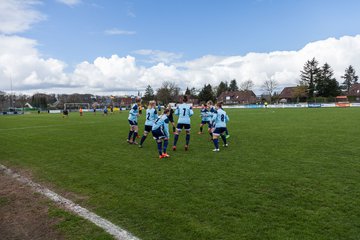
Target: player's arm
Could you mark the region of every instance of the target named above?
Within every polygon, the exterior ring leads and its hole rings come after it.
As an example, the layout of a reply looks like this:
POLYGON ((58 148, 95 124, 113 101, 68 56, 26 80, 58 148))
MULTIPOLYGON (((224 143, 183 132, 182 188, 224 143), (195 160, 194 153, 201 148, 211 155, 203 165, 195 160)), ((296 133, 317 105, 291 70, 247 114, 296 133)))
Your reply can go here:
POLYGON ((194 113, 192 109, 192 107, 190 107, 189 112, 189 116, 191 117, 194 113))
POLYGON ((225 123, 229 122, 230 119, 228 115, 226 113, 225 122, 225 123))
POLYGON ((167 117, 166 120, 164 122, 164 131, 167 138, 169 139, 170 137, 168 123, 169 123, 169 119, 167 117))
POLYGON ((179 107, 177 107, 174 113, 175 115, 179 116, 180 112, 179 107))

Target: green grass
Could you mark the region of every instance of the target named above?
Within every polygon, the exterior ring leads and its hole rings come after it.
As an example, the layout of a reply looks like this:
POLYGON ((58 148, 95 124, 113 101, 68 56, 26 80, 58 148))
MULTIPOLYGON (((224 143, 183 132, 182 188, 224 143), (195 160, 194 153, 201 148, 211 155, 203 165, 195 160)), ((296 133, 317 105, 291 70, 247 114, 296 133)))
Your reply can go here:
MULTIPOLYGON (((359 125, 360 108, 343 109, 226 109, 230 117, 229 130, 231 135, 228 148, 216 153, 212 152, 213 146, 207 134, 197 135, 200 119, 198 110, 192 120, 192 133, 189 152, 182 151, 185 135, 181 135, 176 152, 169 152, 172 158, 159 161, 154 140, 148 137, 143 149, 125 144, 128 131, 127 116, 125 112, 106 117, 88 114, 81 118, 73 112, 67 120, 57 115, 48 114, 16 116, 1 116, 0 121, 0 162, 11 167, 18 167, 31 170, 37 181, 51 185, 57 192, 73 192, 75 201, 143 239, 329 239, 359 239, 360 233, 360 129, 359 125)), ((143 116, 139 124, 143 131, 143 116)), ((70 226, 67 231, 72 232, 70 226)))

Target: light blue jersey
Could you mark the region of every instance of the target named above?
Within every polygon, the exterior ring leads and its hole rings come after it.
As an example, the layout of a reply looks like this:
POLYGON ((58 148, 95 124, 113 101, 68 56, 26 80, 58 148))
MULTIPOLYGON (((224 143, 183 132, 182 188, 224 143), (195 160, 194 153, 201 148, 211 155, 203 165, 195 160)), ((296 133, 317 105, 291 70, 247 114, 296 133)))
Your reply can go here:
POLYGON ((181 103, 183 104, 178 105, 177 109, 175 111, 175 115, 177 115, 179 116, 178 120, 178 124, 190 124, 190 118, 194 113, 191 106, 185 103, 181 103))
POLYGON ((226 124, 229 120, 229 118, 225 111, 222 109, 220 108, 214 112, 212 117, 212 121, 214 124, 216 129, 217 128, 226 128, 226 124))
POLYGON ((153 125, 155 121, 158 117, 156 109, 152 108, 151 109, 147 109, 146 112, 146 118, 145 125, 148 126, 153 126, 153 125))
POLYGON ((208 110, 209 109, 203 108, 205 109, 201 109, 200 115, 201 117, 201 121, 207 122, 211 120, 210 113, 208 110))
POLYGON ((152 131, 156 131, 157 129, 161 129, 161 130, 166 136, 168 138, 170 137, 169 130, 168 126, 169 120, 167 115, 163 114, 158 117, 154 123, 152 129, 152 131))
POLYGON ((139 113, 139 109, 137 104, 134 104, 131 109, 129 113, 128 121, 129 120, 135 122, 137 122, 138 115, 139 113))

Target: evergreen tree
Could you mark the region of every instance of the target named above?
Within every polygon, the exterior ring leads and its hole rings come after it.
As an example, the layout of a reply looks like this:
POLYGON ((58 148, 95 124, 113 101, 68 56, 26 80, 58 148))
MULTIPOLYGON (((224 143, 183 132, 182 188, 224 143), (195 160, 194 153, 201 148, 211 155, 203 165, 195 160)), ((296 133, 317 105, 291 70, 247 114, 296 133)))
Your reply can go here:
POLYGON ((198 97, 199 97, 200 102, 207 102, 209 100, 215 101, 215 98, 214 93, 210 84, 204 85, 204 86, 199 93, 198 97))
POLYGON ((316 76, 316 87, 317 95, 323 97, 334 97, 340 94, 340 89, 339 84, 335 78, 333 76, 333 71, 328 63, 325 63, 318 72, 316 76))
POLYGON ((237 83, 236 79, 235 79, 231 80, 229 87, 229 90, 232 91, 238 91, 239 89, 237 85, 237 83))
POLYGON ((226 82, 221 81, 218 87, 217 86, 216 97, 218 97, 222 94, 221 93, 225 92, 229 90, 228 83, 226 82))
POLYGON ((155 97, 154 91, 150 85, 148 85, 145 90, 145 93, 143 99, 146 103, 147 102, 154 99, 155 97))
POLYGON ((357 76, 354 68, 350 65, 346 70, 345 68, 345 74, 342 76, 340 77, 344 79, 343 86, 345 90, 346 88, 347 93, 349 93, 351 86, 358 81, 358 76, 357 76))
POLYGON ((308 87, 307 88, 309 98, 313 98, 314 96, 315 87, 316 75, 317 75, 319 71, 318 62, 314 57, 312 60, 308 60, 305 64, 302 71, 301 72, 300 79, 301 77, 301 83, 308 87))
POLYGON ((191 94, 191 92, 189 88, 187 86, 185 93, 185 95, 190 96, 191 94))

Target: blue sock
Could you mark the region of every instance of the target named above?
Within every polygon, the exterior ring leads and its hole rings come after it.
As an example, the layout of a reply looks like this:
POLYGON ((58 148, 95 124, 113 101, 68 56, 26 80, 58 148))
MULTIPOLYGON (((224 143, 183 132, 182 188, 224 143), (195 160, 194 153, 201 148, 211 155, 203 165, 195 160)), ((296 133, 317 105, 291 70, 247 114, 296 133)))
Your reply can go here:
POLYGON ((141 139, 140 144, 141 146, 143 144, 147 136, 143 135, 141 139))
POLYGON ((216 149, 219 149, 219 146, 218 139, 213 139, 214 144, 216 149))
POLYGON ((190 134, 186 134, 186 145, 189 145, 190 138, 190 134))
POLYGON ((213 135, 212 132, 209 132, 209 134, 212 138, 213 135))
POLYGON ((174 142, 173 146, 176 146, 179 136, 180 135, 176 134, 175 133, 174 142))
POLYGON ((221 137, 225 145, 227 143, 226 140, 226 136, 225 135, 221 135, 221 137))
POLYGON ((130 140, 132 135, 134 132, 133 131, 129 131, 128 138, 128 140, 130 140))
POLYGON ((162 155, 162 142, 160 141, 161 142, 157 142, 157 144, 159 155, 162 155))
POLYGON ((168 140, 164 140, 163 153, 166 153, 167 152, 168 140))
POLYGON ((226 130, 226 135, 229 135, 229 133, 227 129, 226 130))
POLYGON ((203 127, 201 125, 200 130, 201 133, 203 131, 203 127))
POLYGON ((138 133, 136 132, 134 132, 133 139, 133 143, 135 141, 138 133))

